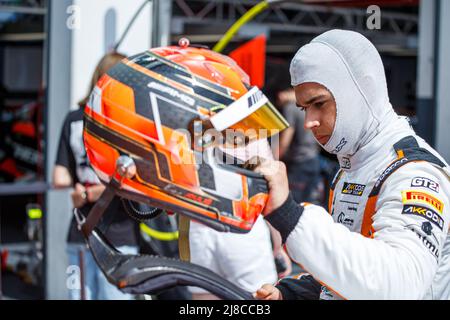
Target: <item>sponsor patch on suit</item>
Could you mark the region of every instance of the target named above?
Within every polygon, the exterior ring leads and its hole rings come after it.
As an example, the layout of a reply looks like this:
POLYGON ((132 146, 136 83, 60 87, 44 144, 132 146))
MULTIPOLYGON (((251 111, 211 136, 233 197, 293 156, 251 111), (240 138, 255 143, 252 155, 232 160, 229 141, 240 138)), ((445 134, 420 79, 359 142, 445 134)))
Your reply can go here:
POLYGON ((424 218, 435 225, 441 230, 443 230, 444 225, 444 221, 442 217, 437 213, 433 210, 426 207, 419 205, 411 204, 407 204, 403 206, 403 208, 402 213, 405 214, 418 216, 424 218))
POLYGON ((354 220, 346 217, 346 215, 342 212, 341 212, 338 217, 337 220, 338 223, 345 225, 349 227, 352 227, 354 223, 354 220))
POLYGON ((424 204, 431 207, 432 208, 436 209, 440 214, 441 212, 442 214, 444 205, 442 201, 430 194, 426 192, 414 190, 404 190, 406 191, 402 191, 402 198, 403 204, 424 204))
POLYGON ((409 229, 412 231, 417 235, 422 242, 423 244, 438 261, 440 254, 439 250, 439 246, 431 241, 429 238, 423 235, 412 229, 409 229))
POLYGON ((439 184, 436 182, 430 179, 423 177, 416 177, 412 179, 411 183, 411 187, 421 187, 426 188, 437 193, 439 193, 439 184))
POLYGON ((364 185, 354 183, 350 183, 344 182, 343 188, 342 190, 342 194, 347 194, 357 196, 362 196, 363 193, 366 186, 364 185))

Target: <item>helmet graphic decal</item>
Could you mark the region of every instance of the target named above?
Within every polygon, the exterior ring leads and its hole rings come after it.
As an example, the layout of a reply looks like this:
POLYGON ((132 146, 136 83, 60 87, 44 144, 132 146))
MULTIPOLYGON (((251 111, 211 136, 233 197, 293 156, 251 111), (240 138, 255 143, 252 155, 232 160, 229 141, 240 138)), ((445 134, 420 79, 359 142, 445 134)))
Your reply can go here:
POLYGON ((232 162, 223 160, 231 158, 222 147, 241 141, 253 141, 266 137, 287 127, 287 123, 273 107, 263 93, 256 88, 250 88, 246 74, 229 58, 206 49, 187 47, 164 47, 151 50, 124 60, 108 71, 98 82, 85 109, 85 123, 84 140, 90 162, 101 180, 107 184, 115 174, 117 159, 121 156, 128 156, 136 167, 136 175, 121 178, 118 195, 163 209, 186 215, 221 231, 248 232, 267 202, 267 184, 262 176, 243 167, 242 163, 231 156, 232 162), (242 133, 229 138, 225 133, 229 131, 242 133), (259 130, 264 130, 270 134, 258 135, 259 130), (256 134, 245 134, 250 130, 256 134))

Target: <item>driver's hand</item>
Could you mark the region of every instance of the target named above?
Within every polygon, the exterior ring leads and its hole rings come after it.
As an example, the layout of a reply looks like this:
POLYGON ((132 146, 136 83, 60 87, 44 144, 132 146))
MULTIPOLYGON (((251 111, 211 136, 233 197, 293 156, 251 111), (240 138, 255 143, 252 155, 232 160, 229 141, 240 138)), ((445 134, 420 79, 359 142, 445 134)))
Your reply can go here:
POLYGON ((269 198, 265 208, 262 214, 265 216, 269 214, 280 207, 287 199, 289 195, 289 187, 286 168, 284 162, 264 159, 260 165, 256 167, 254 171, 263 175, 266 180, 267 180, 269 189, 269 198))
POLYGON ((96 202, 100 197, 104 191, 106 187, 102 184, 98 184, 98 185, 91 186, 87 188, 86 193, 87 191, 87 198, 88 202, 96 202))
POLYGON ((271 284, 265 284, 253 294, 254 298, 258 299, 259 300, 283 300, 282 294, 281 291, 271 284))
POLYGON ((78 183, 76 183, 75 187, 72 193, 71 194, 73 205, 76 208, 80 208, 87 203, 87 198, 86 189, 82 184, 78 183))

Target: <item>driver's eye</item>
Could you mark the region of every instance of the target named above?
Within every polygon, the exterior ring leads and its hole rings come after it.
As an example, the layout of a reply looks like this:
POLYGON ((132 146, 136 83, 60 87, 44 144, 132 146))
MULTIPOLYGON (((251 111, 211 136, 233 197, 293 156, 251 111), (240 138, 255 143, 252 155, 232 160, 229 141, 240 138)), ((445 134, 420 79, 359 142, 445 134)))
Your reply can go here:
POLYGON ((306 109, 306 108, 302 106, 297 103, 296 102, 296 106, 302 111, 305 111, 306 109))
POLYGON ((317 102, 314 104, 316 108, 321 108, 325 103, 325 101, 320 101, 322 102, 317 102))

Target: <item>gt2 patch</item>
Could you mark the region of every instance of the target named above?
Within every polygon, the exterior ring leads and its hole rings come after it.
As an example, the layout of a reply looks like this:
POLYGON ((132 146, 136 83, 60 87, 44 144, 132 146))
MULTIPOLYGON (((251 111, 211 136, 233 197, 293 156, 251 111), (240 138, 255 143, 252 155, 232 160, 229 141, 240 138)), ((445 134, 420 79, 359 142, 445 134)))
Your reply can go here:
POLYGON ((425 192, 422 192, 414 190, 405 190, 407 191, 402 191, 402 195, 403 203, 406 204, 413 204, 420 203, 428 205, 434 208, 440 213, 442 213, 444 204, 440 200, 433 196, 425 192))
POLYGON ((357 184, 353 183, 349 183, 345 182, 343 186, 342 193, 343 194, 347 194, 357 196, 362 196, 363 193, 366 186, 364 185, 357 184))
POLYGON ((435 192, 439 193, 439 184, 436 182, 430 179, 423 177, 417 177, 413 178, 411 183, 411 187, 423 187, 431 190, 435 192))
POLYGON ((434 224, 440 228, 440 230, 443 230, 444 225, 444 221, 440 215, 434 211, 425 207, 417 205, 405 205, 404 204, 402 213, 405 214, 413 215, 418 216, 424 218, 434 224))

